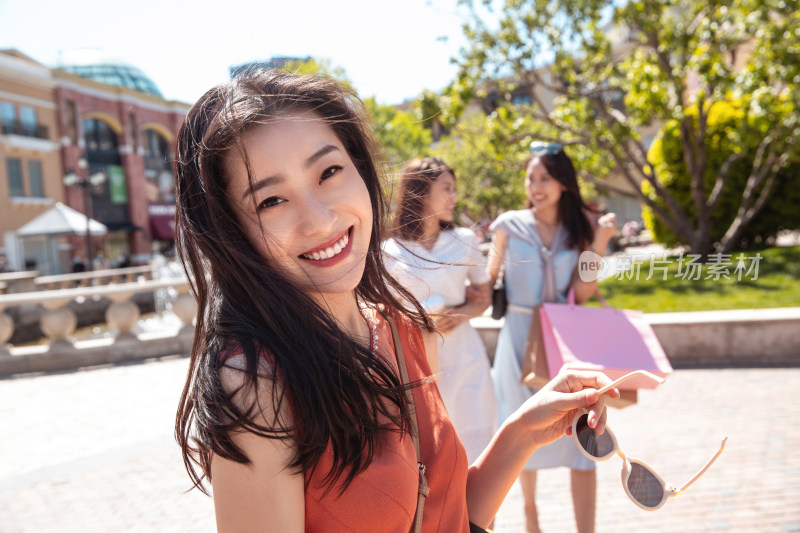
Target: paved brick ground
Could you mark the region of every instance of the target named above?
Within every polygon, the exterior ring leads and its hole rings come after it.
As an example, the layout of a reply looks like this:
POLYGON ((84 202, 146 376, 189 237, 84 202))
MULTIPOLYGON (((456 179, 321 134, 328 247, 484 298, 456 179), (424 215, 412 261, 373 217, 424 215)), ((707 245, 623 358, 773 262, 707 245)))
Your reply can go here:
MULTIPOLYGON (((172 418, 187 365, 185 358, 52 375, 0 380, 0 533, 141 532, 209 533, 215 530, 211 501, 196 491, 184 493, 189 484, 172 438, 172 418)), ((800 369, 735 369, 731 370, 678 370, 660 389, 641 393, 639 405, 610 413, 610 422, 627 454, 644 459, 675 485, 684 482, 713 454, 723 435, 730 436, 726 451, 706 476, 655 514, 642 511, 629 502, 620 485, 620 459, 614 458, 599 466, 597 532, 659 532, 676 531, 777 532, 800 531, 800 457, 791 446, 800 444, 800 406, 795 398, 800 380, 800 369)), ((541 472, 539 502, 543 529, 547 532, 574 532, 566 469, 541 472)), ((515 485, 498 516, 495 529, 499 533, 524 532, 520 491, 515 485)))

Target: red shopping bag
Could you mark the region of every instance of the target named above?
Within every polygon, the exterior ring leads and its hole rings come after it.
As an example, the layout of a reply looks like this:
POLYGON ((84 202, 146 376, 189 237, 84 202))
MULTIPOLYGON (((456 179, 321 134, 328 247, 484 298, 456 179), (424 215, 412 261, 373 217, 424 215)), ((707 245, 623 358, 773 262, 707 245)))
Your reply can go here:
MULTIPOLYGON (((541 307, 539 314, 548 369, 551 378, 564 368, 601 371, 612 379, 616 379, 634 370, 644 370, 665 378, 672 372, 672 367, 658 339, 641 311, 616 309, 609 306, 598 291, 596 293, 604 307, 587 307, 574 304, 574 292, 570 291, 567 304, 544 303, 541 307)), ((656 383, 644 377, 637 377, 625 382, 620 386, 620 390, 635 390, 641 388, 655 388, 656 383)))

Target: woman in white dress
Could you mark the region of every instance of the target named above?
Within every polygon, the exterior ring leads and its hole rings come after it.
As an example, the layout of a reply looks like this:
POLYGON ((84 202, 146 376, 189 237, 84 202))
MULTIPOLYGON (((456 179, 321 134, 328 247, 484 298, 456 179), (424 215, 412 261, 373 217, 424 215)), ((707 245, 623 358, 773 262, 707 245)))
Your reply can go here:
POLYGON ((394 212, 390 239, 385 242, 383 248, 387 269, 433 316, 439 333, 438 374, 440 391, 449 415, 467 451, 469 463, 473 462, 490 441, 497 426, 497 410, 488 357, 479 335, 468 320, 480 315, 489 305, 489 280, 477 238, 471 230, 453 227, 453 213, 456 200, 456 184, 454 171, 439 158, 419 158, 408 163, 403 170, 398 199, 394 212))

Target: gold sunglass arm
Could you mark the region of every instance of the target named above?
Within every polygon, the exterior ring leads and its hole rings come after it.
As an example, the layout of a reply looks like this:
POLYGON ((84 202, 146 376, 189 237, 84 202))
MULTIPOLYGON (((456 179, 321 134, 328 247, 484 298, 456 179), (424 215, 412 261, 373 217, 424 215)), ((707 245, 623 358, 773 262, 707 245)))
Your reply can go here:
POLYGON ((647 371, 642 370, 638 370, 629 373, 619 378, 610 384, 598 390, 598 394, 602 394, 633 377, 642 376, 646 377, 660 384, 664 382, 664 379, 651 373, 647 371))
POLYGON ((728 437, 726 435, 723 439, 720 447, 718 451, 705 466, 679 489, 674 490, 674 495, 678 494, 687 488, 692 484, 705 473, 721 454, 725 446, 728 437))

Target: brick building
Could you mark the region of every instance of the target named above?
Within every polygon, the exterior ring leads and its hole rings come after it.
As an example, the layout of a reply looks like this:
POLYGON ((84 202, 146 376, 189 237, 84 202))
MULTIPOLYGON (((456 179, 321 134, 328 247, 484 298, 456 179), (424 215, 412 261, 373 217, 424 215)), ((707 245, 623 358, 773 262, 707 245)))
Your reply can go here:
MULTIPOLYGON (((110 230, 104 248, 107 260, 126 257, 134 264, 146 263, 154 252, 163 253, 172 248, 174 234, 173 220, 174 216, 173 166, 176 135, 190 105, 164 99, 156 85, 136 67, 100 58, 60 67, 52 72, 56 83, 55 95, 63 165, 66 171, 83 173, 84 177, 103 175, 102 182, 90 187, 90 210, 94 218, 106 225, 110 230)), ((65 193, 68 205, 86 213, 84 190, 79 187, 67 187, 65 193)))
POLYGON ((154 253, 168 253, 174 246, 174 149, 176 136, 190 104, 166 100, 152 81, 136 67, 107 59, 92 51, 77 56, 52 70, 16 50, 0 50, 0 113, 3 117, 0 145, 0 254, 9 258, 14 269, 35 268, 44 274, 69 272, 73 260, 86 261, 86 236, 80 234, 55 238, 17 237, 14 232, 61 201, 103 223, 109 230, 106 236, 92 239, 92 255, 101 254, 107 267, 124 260, 132 265, 146 263, 154 253), (67 175, 73 176, 72 184, 64 184, 67 175))

